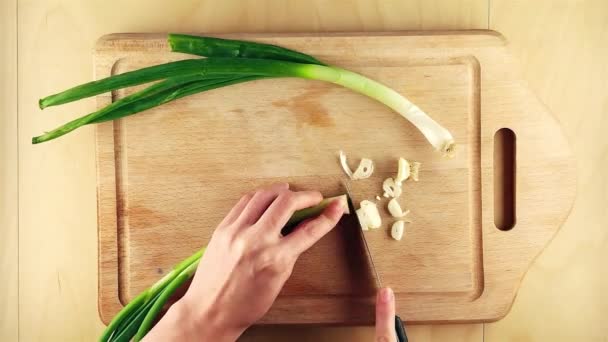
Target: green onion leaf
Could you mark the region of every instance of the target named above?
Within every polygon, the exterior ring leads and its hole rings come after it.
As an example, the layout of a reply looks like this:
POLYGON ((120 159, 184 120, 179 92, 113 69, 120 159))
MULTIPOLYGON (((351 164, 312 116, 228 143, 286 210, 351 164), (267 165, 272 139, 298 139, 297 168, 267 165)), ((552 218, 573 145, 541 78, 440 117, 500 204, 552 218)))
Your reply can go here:
POLYGON ((269 59, 287 61, 299 63, 314 64, 324 65, 323 63, 311 56, 300 52, 269 44, 237 40, 223 39, 211 37, 196 36, 181 34, 170 33, 168 36, 168 41, 172 51, 197 55, 207 57, 231 57, 261 59, 269 59))
POLYGON ((146 83, 175 76, 181 71, 180 75, 194 75, 205 76, 205 72, 199 60, 193 59, 161 64, 116 75, 83 84, 44 98, 39 100, 39 107, 43 109, 50 106, 60 105, 114 90, 146 83), (182 72, 185 70, 189 72, 182 72))
POLYGON ((127 338, 126 342, 137 333, 141 324, 147 316, 148 311, 152 308, 155 302, 161 297, 161 293, 174 282, 174 280, 187 271, 191 278, 194 272, 191 266, 198 263, 204 252, 205 248, 203 248, 179 263, 167 274, 149 288, 144 291, 122 309, 113 319, 103 332, 99 340, 101 342, 108 342, 115 341, 115 338, 127 338), (137 319, 136 324, 131 323, 137 319), (125 333, 126 329, 129 333, 125 333))
POLYGON ((154 304, 156 300, 162 295, 159 292, 158 294, 137 310, 130 315, 126 317, 126 319, 117 330, 112 332, 108 341, 109 342, 126 342, 130 341, 132 337, 136 334, 138 329, 145 317, 147 313, 154 304))
POLYGON ((41 108, 62 104, 93 96, 110 91, 177 76, 198 75, 202 78, 220 78, 242 76, 253 76, 286 77, 293 76, 294 71, 299 64, 281 61, 258 59, 226 58, 207 58, 205 59, 193 59, 171 62, 144 68, 115 75, 83 84, 44 98, 39 101, 41 108))
POLYGON ((177 87, 158 95, 143 101, 139 101, 127 107, 122 107, 98 118, 91 121, 87 124, 97 123, 119 119, 145 110, 166 103, 176 100, 180 98, 218 88, 259 79, 263 79, 263 77, 251 76, 238 77, 197 81, 186 84, 180 87, 177 87))
POLYGON ((121 327, 125 321, 127 321, 132 314, 139 311, 139 309, 145 306, 145 301, 148 296, 147 290, 140 294, 134 299, 130 302, 117 314, 106 328, 102 334, 99 340, 101 342, 106 342, 110 340, 113 333, 121 327))
POLYGON ((135 335, 134 340, 136 342, 140 341, 149 331, 151 329, 156 318, 165 305, 168 300, 175 292, 179 288, 194 275, 200 260, 198 259, 181 272, 179 275, 164 288, 146 315, 135 335))
POLYGON ((181 83, 176 81, 176 79, 182 80, 195 79, 200 77, 190 75, 189 76, 177 77, 171 78, 160 82, 140 91, 118 100, 99 110, 69 122, 40 136, 32 138, 32 143, 36 144, 55 139, 87 124, 104 122, 125 117, 160 105, 186 96, 234 84, 260 79, 262 77, 239 77, 206 79, 181 83))

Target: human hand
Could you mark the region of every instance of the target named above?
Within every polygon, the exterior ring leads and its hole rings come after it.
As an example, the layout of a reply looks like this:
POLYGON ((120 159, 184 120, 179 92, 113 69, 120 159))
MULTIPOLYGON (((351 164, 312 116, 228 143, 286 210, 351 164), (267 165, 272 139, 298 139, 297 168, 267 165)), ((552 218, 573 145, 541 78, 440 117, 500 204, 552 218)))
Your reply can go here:
POLYGON ((397 340, 395 325, 395 299, 394 294, 391 288, 383 288, 378 291, 376 299, 376 323, 375 342, 396 342, 397 340))
POLYGON ((318 217, 303 222, 288 236, 283 237, 279 232, 296 210, 314 206, 323 199, 318 191, 290 191, 287 184, 276 184, 267 188, 258 190, 242 197, 215 230, 203 256, 193 280, 184 297, 174 304, 163 318, 146 337, 145 341, 235 341, 246 328, 261 318, 269 309, 289 276, 299 255, 308 249, 335 226, 344 212, 343 204, 337 201, 329 205, 318 217))

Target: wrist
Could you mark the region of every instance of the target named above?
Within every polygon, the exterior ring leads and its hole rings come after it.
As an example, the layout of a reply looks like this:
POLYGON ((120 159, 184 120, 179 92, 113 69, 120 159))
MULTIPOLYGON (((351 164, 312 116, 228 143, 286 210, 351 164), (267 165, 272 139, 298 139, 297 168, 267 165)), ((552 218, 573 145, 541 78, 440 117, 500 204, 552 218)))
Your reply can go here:
POLYGON ((221 310, 212 307, 204 308, 195 301, 192 301, 188 296, 184 296, 171 307, 170 311, 174 311, 173 315, 186 334, 183 338, 184 341, 202 341, 235 342, 247 327, 240 328, 232 325, 228 317, 224 316, 221 310))

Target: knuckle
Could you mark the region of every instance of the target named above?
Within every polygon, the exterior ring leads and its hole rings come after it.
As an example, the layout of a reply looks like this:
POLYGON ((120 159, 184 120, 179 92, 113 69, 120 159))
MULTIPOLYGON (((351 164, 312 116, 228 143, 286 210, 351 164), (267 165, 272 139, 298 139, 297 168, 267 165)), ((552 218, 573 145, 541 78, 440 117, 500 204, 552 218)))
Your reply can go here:
POLYGON ((210 245, 212 244, 217 246, 233 255, 240 256, 244 255, 249 247, 249 244, 246 238, 240 234, 233 234, 225 230, 217 230, 212 234, 212 238, 209 244, 210 245))
POLYGON ((322 227, 332 226, 334 222, 331 217, 327 216, 327 214, 323 213, 320 215, 319 215, 317 224, 318 226, 324 228, 322 227))
POLYGON ((289 271, 289 262, 286 260, 288 259, 277 259, 273 264, 273 269, 277 274, 281 274, 289 271))
POLYGON ((247 247, 247 240, 243 237, 239 235, 238 235, 233 238, 231 245, 231 249, 240 254, 242 254, 246 251, 247 247))
POLYGON ((314 220, 316 221, 311 221, 306 224, 302 227, 303 232, 307 238, 312 239, 317 239, 321 234, 322 229, 323 227, 321 222, 318 222, 321 220, 314 220))
POLYGON ((290 206, 295 202, 295 194, 292 192, 288 190, 286 190, 280 192, 278 197, 283 205, 290 206))
POLYGON ((263 228, 265 229, 266 228, 270 228, 274 229, 279 227, 280 226, 279 217, 278 217, 275 215, 269 215, 265 223, 265 225, 267 225, 268 226, 263 228))
POLYGON ((257 258, 258 271, 261 273, 279 274, 284 273, 289 271, 290 259, 281 255, 281 254, 270 249, 262 252, 258 253, 257 258))
POLYGON ((269 191, 266 189, 259 189, 255 191, 255 197, 263 197, 267 195, 268 195, 269 191))
POLYGON ((212 234, 211 239, 213 241, 216 243, 225 244, 229 241, 230 237, 228 230, 222 229, 215 229, 212 234))
POLYGON ((253 198, 254 194, 253 192, 248 192, 250 193, 243 194, 235 206, 241 205, 245 205, 253 198))
POLYGON ((267 186, 267 189, 270 189, 276 191, 280 191, 288 188, 286 183, 276 182, 278 183, 272 183, 271 185, 267 186))

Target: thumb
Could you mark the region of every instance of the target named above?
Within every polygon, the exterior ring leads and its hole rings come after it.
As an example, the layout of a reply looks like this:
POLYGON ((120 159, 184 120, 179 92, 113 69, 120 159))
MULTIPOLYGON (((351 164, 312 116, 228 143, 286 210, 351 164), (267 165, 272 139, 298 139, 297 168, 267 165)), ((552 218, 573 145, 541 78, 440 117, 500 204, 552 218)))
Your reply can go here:
POLYGON ((378 291, 376 302, 376 342, 393 342, 397 341, 395 329, 395 307, 394 294, 391 288, 383 288, 378 291))

